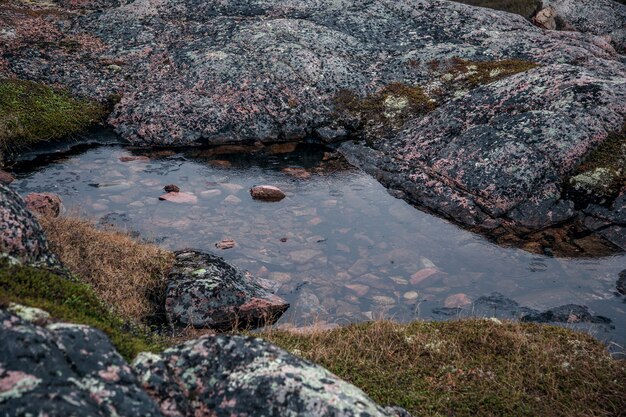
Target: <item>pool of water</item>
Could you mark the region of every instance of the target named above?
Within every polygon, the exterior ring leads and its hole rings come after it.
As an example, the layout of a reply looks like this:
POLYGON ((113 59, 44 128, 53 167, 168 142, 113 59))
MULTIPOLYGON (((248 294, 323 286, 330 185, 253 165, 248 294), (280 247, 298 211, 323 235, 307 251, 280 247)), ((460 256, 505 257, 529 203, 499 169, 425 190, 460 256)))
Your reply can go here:
POLYGON ((291 307, 278 324, 345 323, 384 317, 400 320, 442 318, 441 307, 463 307, 454 314, 472 314, 472 301, 496 291, 524 306, 542 310, 565 304, 580 304, 613 321, 612 326, 593 326, 596 336, 624 345, 626 341, 626 301, 614 289, 619 272, 626 268, 625 255, 591 259, 560 259, 532 254, 519 249, 501 247, 391 196, 375 179, 348 164, 332 151, 312 145, 285 144, 261 148, 226 147, 172 151, 134 151, 119 145, 98 146, 48 158, 42 163, 30 162, 15 166, 15 188, 20 192, 54 192, 62 196, 66 210, 129 230, 171 249, 196 248, 215 252, 234 264, 277 283, 277 292, 291 303, 291 307), (283 201, 271 203, 256 201, 249 196, 249 188, 262 183, 278 186, 288 195, 283 201), (158 200, 166 184, 175 184, 194 197, 186 204, 158 200), (216 242, 232 238, 237 246, 226 250, 217 249, 216 242), (123 163, 125 156, 149 156, 123 163))

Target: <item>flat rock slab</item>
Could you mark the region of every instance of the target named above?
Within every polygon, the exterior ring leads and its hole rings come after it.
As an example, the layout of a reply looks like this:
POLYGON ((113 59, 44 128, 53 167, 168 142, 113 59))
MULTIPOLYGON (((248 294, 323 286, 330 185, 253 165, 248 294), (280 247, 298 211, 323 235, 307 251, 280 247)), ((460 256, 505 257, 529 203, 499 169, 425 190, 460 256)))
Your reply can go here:
POLYGON ((323 368, 293 355, 258 338, 226 335, 215 335, 193 340, 167 350, 162 355, 140 354, 133 363, 133 367, 149 393, 160 403, 162 412, 169 416, 212 415, 218 417, 245 416, 360 417, 411 416, 399 407, 384 409, 375 403, 358 388, 340 379, 323 368))
POLYGON ((289 306, 285 300, 273 294, 265 282, 228 264, 221 258, 211 254, 191 250, 177 251, 174 266, 169 274, 166 298, 166 310, 168 319, 171 324, 182 327, 191 326, 199 328, 211 328, 223 330, 229 330, 239 327, 254 327, 275 322, 289 306))
POLYGON ((0 309, 0 409, 3 416, 23 416, 27 415, 105 417, 162 416, 157 404, 140 386, 135 374, 113 347, 106 336, 98 330, 85 326, 60 323, 49 324, 45 326, 36 325, 4 309, 0 309))

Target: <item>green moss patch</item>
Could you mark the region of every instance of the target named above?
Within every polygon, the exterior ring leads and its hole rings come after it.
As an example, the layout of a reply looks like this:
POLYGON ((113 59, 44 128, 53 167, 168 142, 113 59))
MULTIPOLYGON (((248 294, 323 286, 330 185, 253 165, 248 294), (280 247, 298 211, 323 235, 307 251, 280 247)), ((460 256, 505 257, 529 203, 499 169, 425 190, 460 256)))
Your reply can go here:
POLYGON ((430 70, 443 72, 441 78, 445 83, 460 84, 464 87, 469 89, 500 80, 515 74, 527 71, 537 67, 539 65, 529 61, 514 59, 490 61, 472 61, 459 58, 454 58, 450 60, 442 63, 437 61, 429 63, 430 70))
POLYGON ((573 174, 566 182, 565 187, 569 196, 583 206, 591 202, 597 203, 610 204, 626 184, 626 125, 621 132, 612 134, 586 157, 573 174))
POLYGON ((532 17, 537 10, 542 6, 542 0, 453 0, 453 1, 470 5, 484 7, 504 11, 521 15, 527 18, 532 17))
POLYGON ((102 119, 105 115, 105 108, 98 103, 90 100, 74 98, 66 91, 53 88, 39 83, 10 79, 0 79, 0 153, 17 149, 42 141, 62 138, 82 130, 102 119))
POLYGON ((359 119, 364 128, 371 132, 383 133, 379 131, 401 127, 410 118, 424 114, 436 108, 436 102, 427 95, 421 87, 408 85, 401 83, 392 83, 378 91, 365 97, 361 97, 349 90, 341 90, 335 97, 335 105, 338 110, 345 111, 359 119))
POLYGON ((406 325, 384 322, 353 325, 332 330, 297 333, 270 331, 260 336, 294 353, 328 368, 332 372, 358 386, 379 403, 398 405, 419 416, 571 416, 618 415, 626 409, 626 361, 611 359, 604 346, 590 336, 558 327, 533 324, 503 323, 486 320, 464 320, 448 322, 416 322, 406 325))
POLYGON ((115 315, 111 311, 95 294, 89 285, 67 279, 46 270, 20 265, 10 265, 6 259, 0 259, 0 299, 3 303, 12 302, 42 309, 48 312, 56 319, 68 322, 88 325, 101 330, 108 335, 115 347, 128 360, 132 360, 140 351, 153 351, 161 349, 162 341, 142 330, 134 327, 115 315))

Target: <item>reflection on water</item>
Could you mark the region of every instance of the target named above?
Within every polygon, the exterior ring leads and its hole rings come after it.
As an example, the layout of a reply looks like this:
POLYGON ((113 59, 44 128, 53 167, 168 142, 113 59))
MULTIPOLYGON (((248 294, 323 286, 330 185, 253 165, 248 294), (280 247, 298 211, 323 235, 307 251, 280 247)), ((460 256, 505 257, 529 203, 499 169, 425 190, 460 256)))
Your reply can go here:
POLYGON ((444 307, 462 306, 471 313, 471 301, 496 291, 530 308, 544 309, 566 304, 580 304, 612 319, 616 327, 609 333, 598 334, 600 338, 608 337, 623 345, 626 341, 626 302, 616 294, 615 285, 619 272, 626 267, 626 256, 581 260, 555 259, 497 246, 446 221, 420 211, 389 195, 377 181, 357 169, 348 166, 333 153, 309 145, 277 145, 270 148, 231 148, 143 153, 151 158, 122 162, 120 158, 134 154, 119 145, 95 148, 48 163, 39 169, 19 170, 15 187, 22 193, 37 191, 56 192, 63 197, 66 208, 138 233, 171 249, 192 247, 216 252, 232 263, 279 284, 278 292, 293 304, 281 323, 305 324, 313 321, 333 323, 360 321, 382 316, 403 320, 437 317, 432 311, 444 307), (253 201, 249 195, 249 187, 259 184, 276 185, 286 192, 288 198, 276 203, 253 201), (175 184, 198 199, 195 203, 179 204, 158 200, 166 184, 175 184), (235 239, 235 249, 218 250, 214 244, 224 239, 235 239), (245 155, 234 152, 253 151, 245 155))

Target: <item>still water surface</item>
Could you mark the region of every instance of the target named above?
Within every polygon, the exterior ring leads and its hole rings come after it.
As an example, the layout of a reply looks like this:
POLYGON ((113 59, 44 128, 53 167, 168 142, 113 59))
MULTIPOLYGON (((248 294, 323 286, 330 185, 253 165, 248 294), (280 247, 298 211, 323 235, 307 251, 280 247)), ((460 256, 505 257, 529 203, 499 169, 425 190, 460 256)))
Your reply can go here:
POLYGON ((305 325, 312 322, 345 323, 383 317, 399 320, 445 318, 442 307, 462 307, 456 315, 473 314, 471 302, 496 291, 524 306, 542 310, 566 304, 584 305, 613 321, 613 326, 596 326, 591 329, 597 337, 626 345, 626 299, 616 293, 615 285, 619 272, 626 268, 625 255, 594 259, 560 259, 536 255, 517 249, 499 247, 444 220, 423 212, 392 196, 373 178, 348 164, 330 151, 311 145, 275 145, 252 153, 239 153, 237 147, 137 153, 119 145, 97 147, 47 160, 45 164, 16 166, 17 179, 14 184, 19 192, 55 192, 62 196, 67 210, 131 231, 171 249, 191 247, 215 252, 234 264, 279 284, 277 292, 291 303, 291 307, 279 323, 305 325), (287 198, 274 204, 250 199, 249 188, 259 184, 276 185, 286 192, 287 198), (166 184, 175 184, 196 199, 188 203, 174 203, 158 200, 166 184), (218 250, 214 244, 224 239, 235 239, 235 249, 218 250), (122 162, 120 158, 142 154, 150 159, 122 162))

